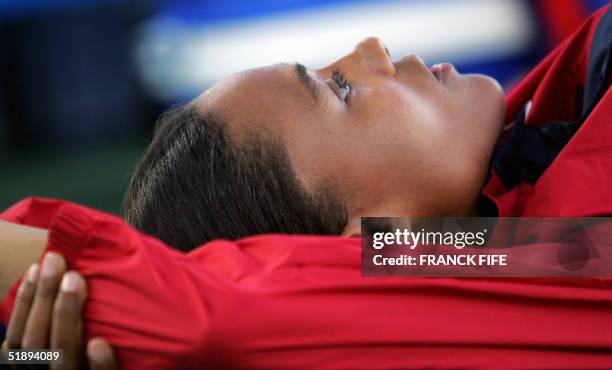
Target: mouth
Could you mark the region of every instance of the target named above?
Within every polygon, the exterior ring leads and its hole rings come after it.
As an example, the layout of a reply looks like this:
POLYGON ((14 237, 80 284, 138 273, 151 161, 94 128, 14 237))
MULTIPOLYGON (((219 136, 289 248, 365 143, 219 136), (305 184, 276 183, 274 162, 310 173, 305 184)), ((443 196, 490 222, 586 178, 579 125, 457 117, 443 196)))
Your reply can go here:
POLYGON ((452 64, 446 63, 440 63, 442 64, 437 64, 432 66, 430 70, 433 75, 440 83, 444 83, 448 76, 451 72, 453 68, 454 68, 452 64))

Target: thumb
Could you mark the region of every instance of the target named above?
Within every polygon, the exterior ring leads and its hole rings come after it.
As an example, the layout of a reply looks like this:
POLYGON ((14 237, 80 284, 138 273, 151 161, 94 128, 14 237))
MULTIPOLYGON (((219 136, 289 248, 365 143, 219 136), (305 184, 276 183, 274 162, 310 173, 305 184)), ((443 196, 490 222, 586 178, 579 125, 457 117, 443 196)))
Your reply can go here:
POLYGON ((108 342, 101 338, 92 338, 87 345, 87 356, 90 370, 119 370, 112 348, 108 342))

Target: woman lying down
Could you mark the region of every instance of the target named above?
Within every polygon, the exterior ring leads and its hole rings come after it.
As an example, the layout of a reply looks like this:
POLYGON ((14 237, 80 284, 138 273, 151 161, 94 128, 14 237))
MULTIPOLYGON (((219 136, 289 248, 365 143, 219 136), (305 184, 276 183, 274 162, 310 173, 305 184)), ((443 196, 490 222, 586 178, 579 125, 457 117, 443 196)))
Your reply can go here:
POLYGON ((449 63, 428 67, 414 54, 393 62, 381 41, 372 37, 358 44, 354 51, 322 69, 312 70, 300 64, 282 64, 242 72, 224 79, 188 103, 162 116, 151 144, 135 173, 124 202, 124 220, 66 202, 37 199, 24 200, 2 214, 1 254, 15 256, 0 262, 4 287, 26 274, 19 284, 13 284, 4 303, 5 348, 64 348, 65 369, 78 363, 82 335, 88 342, 87 352, 92 368, 222 368, 324 368, 493 367, 609 367, 612 339, 605 330, 612 324, 612 280, 608 278, 562 279, 489 279, 363 278, 360 274, 359 238, 361 216, 595 216, 612 215, 612 167, 612 96, 609 89, 612 49, 612 12, 608 6, 592 16, 573 36, 550 54, 505 99, 497 82, 483 75, 461 75, 449 63))

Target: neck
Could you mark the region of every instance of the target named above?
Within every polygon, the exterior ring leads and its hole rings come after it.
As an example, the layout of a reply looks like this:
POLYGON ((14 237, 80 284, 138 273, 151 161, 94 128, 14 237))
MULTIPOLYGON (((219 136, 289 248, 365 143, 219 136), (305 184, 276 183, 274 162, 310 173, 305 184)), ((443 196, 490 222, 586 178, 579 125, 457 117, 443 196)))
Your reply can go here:
POLYGON ((424 207, 418 208, 397 200, 378 203, 376 207, 365 207, 355 208, 349 211, 349 217, 347 225, 342 235, 345 236, 356 236, 361 235, 361 217, 396 217, 401 218, 432 217, 476 217, 479 215, 478 208, 478 201, 474 202, 463 210, 441 209, 433 210, 430 208, 424 207))

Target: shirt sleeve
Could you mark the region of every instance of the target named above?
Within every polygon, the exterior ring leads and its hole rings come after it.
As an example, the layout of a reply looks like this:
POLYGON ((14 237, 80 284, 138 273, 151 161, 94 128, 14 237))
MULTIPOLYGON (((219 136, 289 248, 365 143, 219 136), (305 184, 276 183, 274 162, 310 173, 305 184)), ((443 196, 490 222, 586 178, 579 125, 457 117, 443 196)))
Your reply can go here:
MULTIPOLYGON (((54 203, 45 203, 53 209, 46 221, 49 229, 49 238, 44 252, 55 251, 64 256, 69 269, 80 271, 87 283, 88 297, 83 313, 85 338, 100 336, 110 341, 122 366, 126 368, 184 368, 200 361, 198 357, 206 346, 208 329, 213 302, 220 301, 214 296, 222 295, 230 286, 208 273, 189 257, 168 247, 156 239, 140 234, 128 226, 119 218, 66 202, 54 203)), ((14 302, 16 289, 12 289, 4 301, 5 319, 9 316, 14 302)), ((32 199, 12 210, 13 214, 21 214, 22 220, 32 208, 32 199), (14 212, 18 207, 23 212, 14 212)), ((45 227, 41 221, 37 226, 45 227)))

